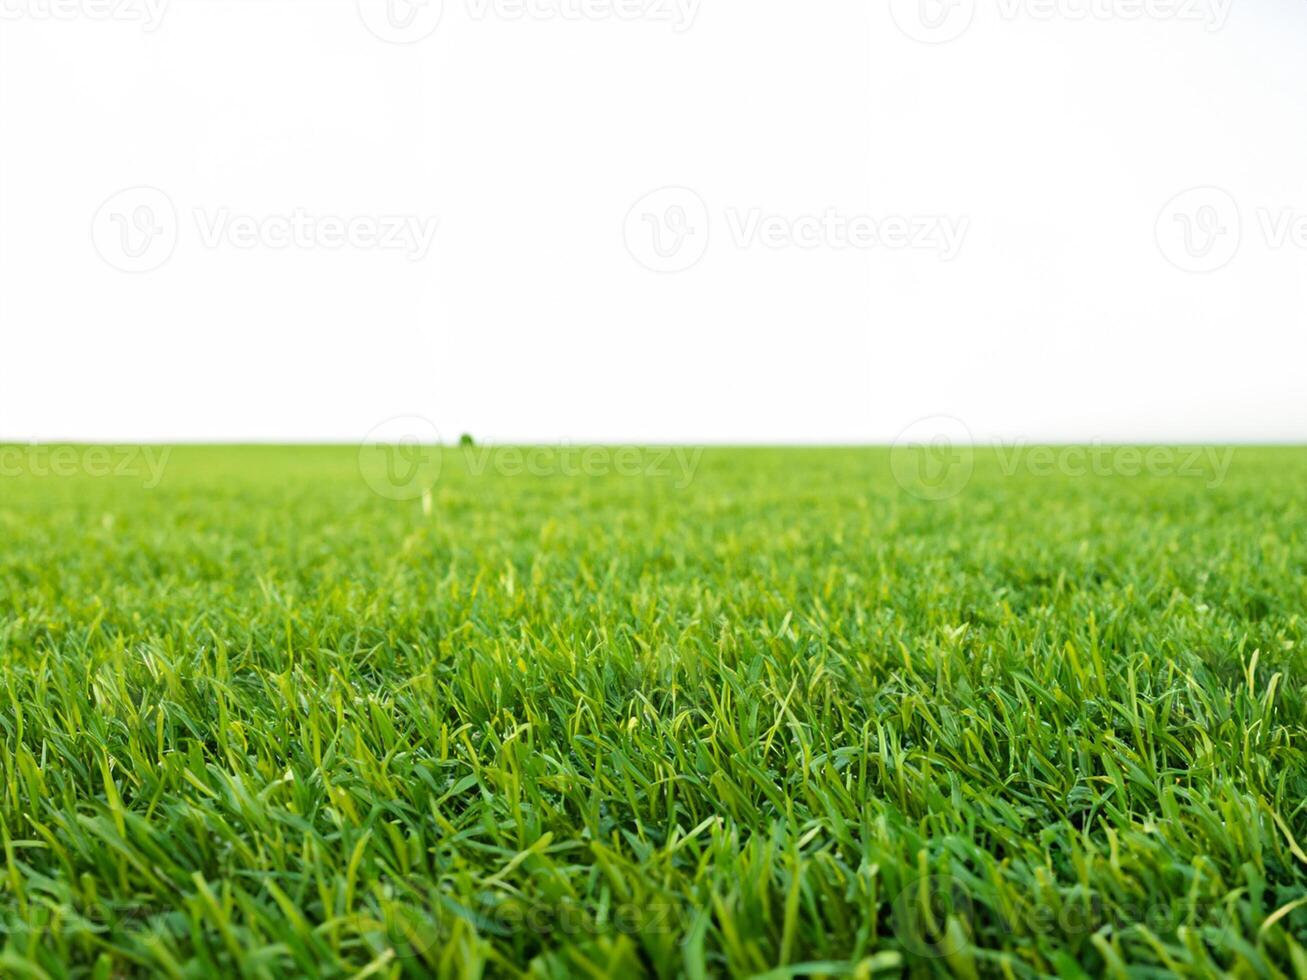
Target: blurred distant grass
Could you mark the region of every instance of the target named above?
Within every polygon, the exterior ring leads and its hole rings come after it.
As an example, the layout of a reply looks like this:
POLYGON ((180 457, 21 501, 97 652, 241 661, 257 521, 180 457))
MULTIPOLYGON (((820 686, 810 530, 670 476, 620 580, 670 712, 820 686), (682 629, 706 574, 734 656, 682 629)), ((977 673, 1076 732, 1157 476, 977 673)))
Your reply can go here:
POLYGON ((939 500, 921 500, 884 449, 709 449, 688 466, 596 452, 590 468, 447 449, 427 498, 392 499, 352 448, 175 447, 151 489, 147 465, 105 476, 75 446, 69 476, 5 469, 0 490, 0 976, 675 976, 950 974, 962 976, 1307 976, 1307 656, 1307 450, 1238 449, 1225 473, 1180 474, 1113 462, 1110 474, 977 453, 970 477, 939 500))

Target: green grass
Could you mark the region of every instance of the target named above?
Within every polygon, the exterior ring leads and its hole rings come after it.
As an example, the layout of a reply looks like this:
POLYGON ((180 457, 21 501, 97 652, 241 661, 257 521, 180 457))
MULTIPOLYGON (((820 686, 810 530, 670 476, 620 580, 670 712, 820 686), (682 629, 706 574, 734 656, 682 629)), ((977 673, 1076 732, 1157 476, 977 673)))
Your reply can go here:
POLYGON ((558 976, 932 975, 1003 976, 1307 976, 1307 449, 1238 449, 1228 470, 1164 476, 1118 457, 1082 476, 983 451, 967 484, 939 501, 904 491, 886 450, 707 450, 684 481, 674 465, 629 467, 587 477, 555 460, 526 471, 450 448, 428 499, 394 500, 371 490, 352 448, 175 448, 154 487, 141 466, 114 477, 71 448, 64 476, 32 474, 28 449, 11 447, 0 489, 0 972, 4 977, 558 976))

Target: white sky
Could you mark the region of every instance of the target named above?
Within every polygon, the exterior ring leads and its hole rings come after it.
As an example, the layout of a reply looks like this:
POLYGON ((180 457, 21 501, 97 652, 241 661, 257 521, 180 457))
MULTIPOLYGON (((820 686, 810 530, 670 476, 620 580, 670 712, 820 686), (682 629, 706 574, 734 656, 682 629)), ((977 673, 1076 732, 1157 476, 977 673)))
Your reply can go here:
MULTIPOLYGON (((387 43, 366 25, 403 37, 404 8, 356 0, 171 0, 156 27, 99 16, 165 0, 0 0, 0 436, 12 439, 355 440, 392 415, 425 415, 448 439, 468 430, 484 440, 888 442, 922 416, 956 415, 978 439, 1307 440, 1307 9, 1301 0, 730 0, 448 0, 431 34, 407 44, 387 43), (375 247, 398 215, 408 249, 375 247)), ((431 6, 417 9, 411 31, 430 28, 431 6)))

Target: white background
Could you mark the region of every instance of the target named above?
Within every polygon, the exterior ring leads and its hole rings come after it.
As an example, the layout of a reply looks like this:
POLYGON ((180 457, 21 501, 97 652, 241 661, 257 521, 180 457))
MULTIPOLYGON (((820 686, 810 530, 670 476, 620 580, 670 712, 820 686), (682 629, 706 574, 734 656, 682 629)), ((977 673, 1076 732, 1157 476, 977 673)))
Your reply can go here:
POLYGON ((101 14, 141 0, 0 0, 0 436, 10 439, 358 440, 391 415, 426 415, 449 439, 466 430, 487 441, 887 442, 921 416, 956 415, 978 439, 1307 440, 1307 6, 1299 0, 1030 0, 698 0, 647 0, 643 16, 627 19, 633 0, 532 0, 520 18, 510 0, 447 0, 435 30, 407 45, 385 42, 382 0, 172 0, 155 29, 101 14), (425 256, 354 244, 205 243, 204 227, 224 215, 257 218, 266 233, 295 212, 345 221, 395 215, 440 221, 425 256), (750 216, 795 219, 830 212, 847 220, 965 221, 967 235, 951 261, 936 249, 741 237, 750 216), (176 211, 157 269, 124 273, 113 242, 136 199, 114 196, 133 187, 157 188, 176 211), (665 272, 650 271, 653 228, 683 202, 693 234, 665 272), (671 185, 683 195, 632 208, 652 191, 671 185))

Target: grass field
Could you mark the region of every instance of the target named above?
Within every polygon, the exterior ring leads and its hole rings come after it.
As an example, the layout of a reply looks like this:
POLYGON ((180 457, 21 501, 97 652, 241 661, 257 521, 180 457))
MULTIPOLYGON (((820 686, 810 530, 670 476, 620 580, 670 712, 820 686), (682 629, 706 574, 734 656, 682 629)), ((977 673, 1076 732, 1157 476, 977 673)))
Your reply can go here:
POLYGON ((1307 976, 1307 449, 1268 449, 1148 458, 1137 451, 978 453, 954 483, 941 484, 883 450, 595 451, 569 454, 448 448, 425 496, 395 482, 396 458, 353 448, 203 448, 34 451, 10 446, 0 488, 0 976, 667 976, 1307 976))

